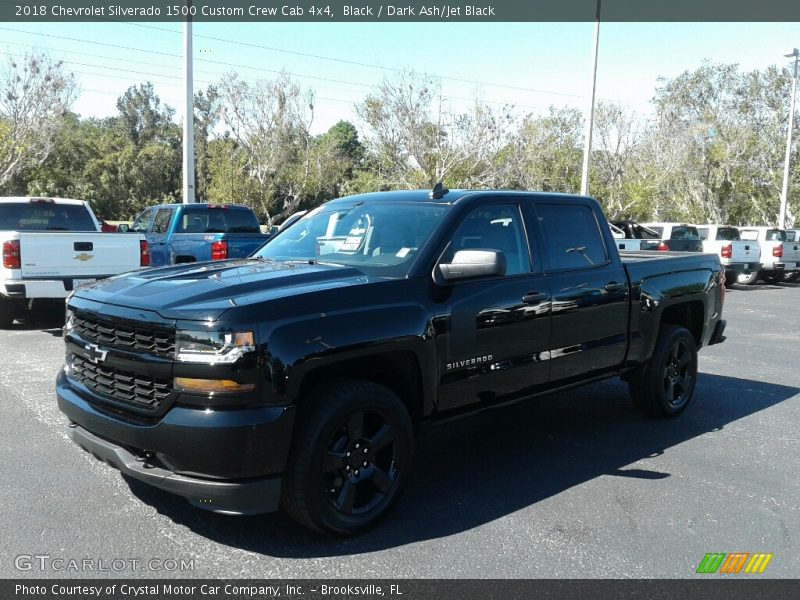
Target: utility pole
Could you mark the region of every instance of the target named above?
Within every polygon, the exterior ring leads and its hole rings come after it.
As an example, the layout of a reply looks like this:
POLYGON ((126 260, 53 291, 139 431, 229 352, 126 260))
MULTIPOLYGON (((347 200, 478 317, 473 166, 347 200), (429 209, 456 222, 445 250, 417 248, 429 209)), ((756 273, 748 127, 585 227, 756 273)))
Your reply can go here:
POLYGON ((592 65, 592 78, 591 97, 588 117, 586 121, 584 140, 585 138, 581 182, 581 195, 588 195, 590 161, 591 155, 593 122, 595 102, 596 82, 599 40, 600 22, 601 0, 597 0, 593 45, 592 65))
POLYGON ((792 91, 790 106, 786 148, 784 164, 784 168, 782 188, 780 202, 780 210, 779 214, 778 227, 782 229, 786 227, 786 215, 788 203, 788 193, 793 125, 797 90, 798 74, 798 61, 800 58, 800 52, 798 48, 794 48, 792 53, 784 56, 794 58, 792 91))
POLYGON ((195 174, 194 135, 193 83, 192 27, 191 10, 193 0, 186 0, 186 16, 184 26, 184 75, 185 97, 183 133, 183 204, 195 203, 195 174))

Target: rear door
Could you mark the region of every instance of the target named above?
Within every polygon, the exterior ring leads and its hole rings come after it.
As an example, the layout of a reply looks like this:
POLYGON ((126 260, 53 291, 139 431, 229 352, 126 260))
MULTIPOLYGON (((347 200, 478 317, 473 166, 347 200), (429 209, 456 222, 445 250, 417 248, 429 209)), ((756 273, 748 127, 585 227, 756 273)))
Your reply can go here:
POLYGON ((544 249, 546 270, 552 297, 552 323, 550 347, 550 382, 556 384, 614 370, 622 363, 627 346, 629 289, 626 274, 615 250, 608 247, 595 211, 590 205, 579 199, 559 199, 553 201, 537 200, 535 207, 536 227, 531 227, 532 235, 538 236, 539 246, 544 249))
POLYGON ((472 249, 491 249, 503 251, 507 262, 506 276, 458 282, 436 290, 441 296, 435 320, 440 375, 438 405, 439 410, 446 411, 478 403, 490 404, 498 403, 542 390, 547 385, 549 365, 546 355, 550 340, 550 296, 547 281, 542 271, 540 257, 530 255, 524 223, 518 202, 503 199, 495 203, 488 201, 467 213, 450 240, 440 262, 450 262, 455 251, 472 249))

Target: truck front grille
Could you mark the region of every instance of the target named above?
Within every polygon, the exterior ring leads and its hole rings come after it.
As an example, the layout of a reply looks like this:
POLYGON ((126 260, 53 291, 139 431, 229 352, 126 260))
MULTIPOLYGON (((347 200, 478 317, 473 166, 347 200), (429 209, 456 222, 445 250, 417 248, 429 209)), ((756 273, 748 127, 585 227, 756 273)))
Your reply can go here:
POLYGON ((83 339, 105 347, 115 347, 127 350, 137 350, 168 358, 174 358, 175 348, 175 332, 165 329, 154 328, 149 323, 136 323, 100 318, 90 313, 75 310, 74 317, 74 331, 83 339))
POLYGON ((140 408, 154 410, 172 393, 172 379, 139 374, 110 367, 95 364, 77 355, 71 355, 72 372, 70 376, 97 394, 140 408))

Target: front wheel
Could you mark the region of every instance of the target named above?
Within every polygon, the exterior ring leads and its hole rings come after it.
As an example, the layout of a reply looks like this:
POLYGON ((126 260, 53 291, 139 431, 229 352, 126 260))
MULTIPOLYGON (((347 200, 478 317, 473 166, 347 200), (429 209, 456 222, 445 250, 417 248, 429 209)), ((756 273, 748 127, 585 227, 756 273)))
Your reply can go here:
POLYGON ((344 380, 321 386, 310 396, 301 411, 282 489, 282 506, 287 513, 302 525, 324 533, 350 535, 372 524, 386 513, 398 496, 410 472, 413 452, 413 428, 409 414, 400 399, 386 387, 366 381, 344 380))
POLYGON ((685 410, 692 398, 696 381, 698 361, 696 344, 693 336, 685 327, 674 325, 663 325, 660 330, 652 358, 634 374, 629 383, 630 394, 635 405, 647 415, 665 418, 677 416, 685 410))

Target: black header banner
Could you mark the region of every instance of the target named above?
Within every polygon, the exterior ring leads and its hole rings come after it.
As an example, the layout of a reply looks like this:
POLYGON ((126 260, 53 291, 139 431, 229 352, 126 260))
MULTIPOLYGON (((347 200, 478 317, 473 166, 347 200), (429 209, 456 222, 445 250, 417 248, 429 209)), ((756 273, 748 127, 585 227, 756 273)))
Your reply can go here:
POLYGON ((8 600, 271 600, 278 598, 289 600, 342 600, 346 599, 373 600, 548 600, 552 599, 583 600, 609 600, 613 599, 640 600, 773 600, 796 599, 800 593, 800 583, 795 580, 774 580, 729 578, 712 575, 707 578, 695 580, 186 580, 116 580, 110 579, 88 580, 0 580, 0 598, 8 600))
POLYGON ((677 21, 719 22, 730 21, 753 22, 773 22, 800 21, 800 1, 794 0, 472 0, 435 0, 428 2, 417 0, 380 1, 298 0, 294 2, 262 0, 0 0, 0 20, 10 22, 57 22, 148 21, 179 22, 189 18, 198 22, 532 22, 594 21, 600 4, 601 20, 610 22, 677 21))

